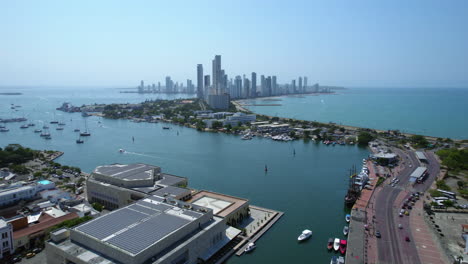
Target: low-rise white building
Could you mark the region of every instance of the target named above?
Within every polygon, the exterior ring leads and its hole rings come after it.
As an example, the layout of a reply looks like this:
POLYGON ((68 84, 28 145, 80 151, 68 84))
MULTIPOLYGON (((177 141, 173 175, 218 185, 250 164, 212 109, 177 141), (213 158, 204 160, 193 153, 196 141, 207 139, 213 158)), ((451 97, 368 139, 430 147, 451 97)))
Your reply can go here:
POLYGON ((229 124, 234 127, 239 125, 239 123, 242 124, 254 122, 256 121, 256 115, 252 114, 246 114, 239 112, 237 113, 236 113, 231 116, 227 116, 223 123, 224 126, 229 124))
POLYGON ((0 259, 2 259, 5 253, 11 254, 14 252, 13 243, 13 229, 11 224, 7 222, 2 218, 0 218, 0 259))
POLYGON ((27 185, 22 183, 18 184, 14 184, 2 187, 0 190, 0 206, 5 206, 9 205, 14 204, 22 200, 30 200, 34 199, 39 192, 46 190, 55 188, 55 184, 52 182, 46 180, 42 180, 32 184, 27 185))

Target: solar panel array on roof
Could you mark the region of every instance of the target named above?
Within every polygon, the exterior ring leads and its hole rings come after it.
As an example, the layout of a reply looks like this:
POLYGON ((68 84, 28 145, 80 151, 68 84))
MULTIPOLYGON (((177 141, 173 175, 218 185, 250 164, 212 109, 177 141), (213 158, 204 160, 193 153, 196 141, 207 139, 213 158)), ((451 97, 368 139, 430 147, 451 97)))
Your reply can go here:
POLYGON ((135 210, 139 212, 144 213, 148 215, 152 215, 156 213, 157 213, 161 212, 154 209, 149 208, 141 206, 137 204, 134 204, 126 208, 130 209, 135 210))
POLYGON ((124 208, 109 214, 105 215, 94 220, 84 224, 75 229, 101 240, 111 235, 135 222, 141 221, 143 218, 148 217, 148 215, 128 209, 129 208, 124 208))
POLYGON ((201 216, 202 214, 197 212, 191 211, 184 211, 183 214, 186 215, 197 218, 201 216))
POLYGON ((172 232, 173 232, 191 221, 189 221, 179 217, 175 217, 165 214, 161 214, 147 220, 128 230, 123 232, 108 240, 107 242, 131 253, 136 254, 153 244, 172 232))
POLYGON ((142 202, 138 203, 141 204, 143 206, 147 206, 154 209, 161 211, 166 211, 166 210, 171 208, 173 207, 165 204, 155 204, 147 202, 142 201, 142 202))

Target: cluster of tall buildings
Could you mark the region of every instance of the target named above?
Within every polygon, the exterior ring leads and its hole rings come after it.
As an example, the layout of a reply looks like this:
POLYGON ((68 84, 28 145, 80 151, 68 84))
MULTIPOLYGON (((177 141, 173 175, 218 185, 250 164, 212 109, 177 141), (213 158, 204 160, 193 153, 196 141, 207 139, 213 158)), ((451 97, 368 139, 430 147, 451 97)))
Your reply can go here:
POLYGON ((186 93, 191 94, 195 93, 195 86, 192 81, 193 80, 187 79, 186 82, 186 86, 181 82, 174 82, 169 75, 165 79, 165 85, 161 87, 161 83, 148 85, 145 86, 143 79, 138 87, 138 93, 186 93))
POLYGON ((227 109, 218 104, 231 99, 237 99, 263 97, 274 96, 289 94, 296 94, 316 92, 320 91, 317 84, 308 87, 308 81, 307 77, 299 77, 296 85, 296 80, 292 80, 291 84, 287 84, 279 85, 277 81, 277 76, 269 76, 261 75, 259 79, 259 87, 257 84, 257 73, 253 72, 251 74, 250 79, 244 75, 242 76, 238 75, 233 78, 229 78, 226 72, 221 68, 221 55, 216 55, 212 62, 212 76, 203 74, 203 64, 197 64, 197 97, 206 101, 214 108, 223 109, 227 109))
POLYGON ((288 84, 278 84, 276 75, 268 76, 260 75, 257 81, 257 72, 252 72, 250 76, 243 75, 243 76, 238 75, 233 78, 229 78, 228 75, 222 67, 221 62, 221 55, 216 55, 212 61, 212 68, 211 75, 204 75, 204 68, 202 64, 197 64, 197 81, 195 86, 191 80, 187 79, 185 87, 183 83, 174 82, 170 76, 166 76, 164 88, 159 81, 157 86, 154 84, 145 86, 143 80, 138 88, 138 93, 152 93, 156 92, 165 93, 188 93, 192 94, 196 93, 198 98, 205 100, 212 108, 219 109, 228 109, 230 104, 230 99, 238 99, 262 97, 275 96, 290 94, 296 94, 320 92, 318 84, 309 86, 307 77, 299 77, 293 80, 288 84))

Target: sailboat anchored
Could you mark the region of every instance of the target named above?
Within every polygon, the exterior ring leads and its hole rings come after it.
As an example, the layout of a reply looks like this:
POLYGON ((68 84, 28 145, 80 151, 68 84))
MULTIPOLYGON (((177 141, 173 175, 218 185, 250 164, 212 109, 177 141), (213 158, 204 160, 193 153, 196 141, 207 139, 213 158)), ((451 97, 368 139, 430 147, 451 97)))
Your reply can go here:
POLYGON ((80 136, 91 136, 91 134, 88 130, 86 119, 85 120, 85 131, 80 133, 80 136))

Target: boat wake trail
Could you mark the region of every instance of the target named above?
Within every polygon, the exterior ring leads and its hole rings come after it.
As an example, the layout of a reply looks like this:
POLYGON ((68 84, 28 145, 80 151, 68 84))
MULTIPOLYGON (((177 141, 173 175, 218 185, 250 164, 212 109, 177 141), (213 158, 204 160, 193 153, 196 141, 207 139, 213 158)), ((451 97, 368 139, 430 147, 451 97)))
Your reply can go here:
POLYGON ((145 154, 141 153, 126 151, 122 153, 125 154, 135 155, 149 157, 154 158, 158 158, 160 157, 145 154))

